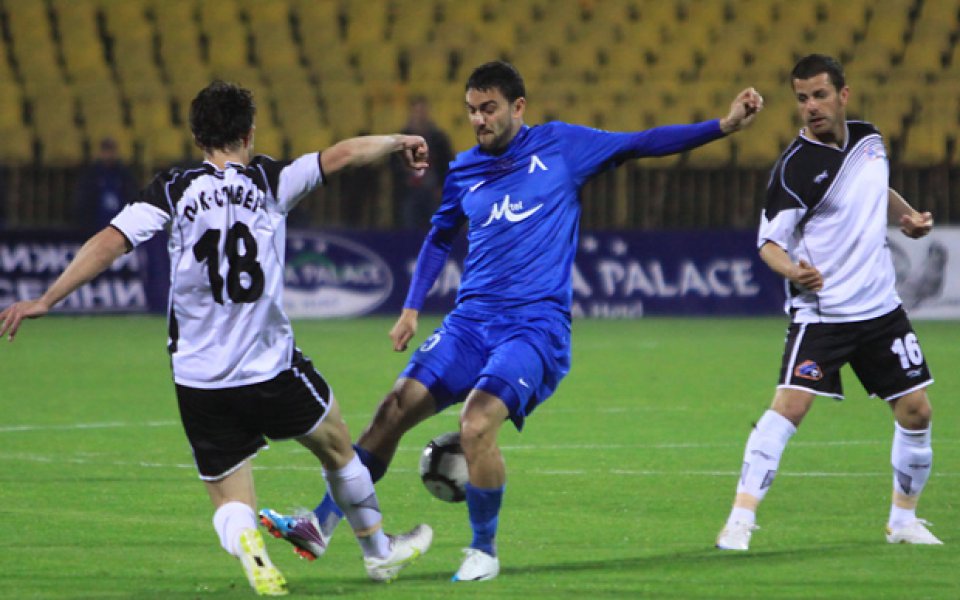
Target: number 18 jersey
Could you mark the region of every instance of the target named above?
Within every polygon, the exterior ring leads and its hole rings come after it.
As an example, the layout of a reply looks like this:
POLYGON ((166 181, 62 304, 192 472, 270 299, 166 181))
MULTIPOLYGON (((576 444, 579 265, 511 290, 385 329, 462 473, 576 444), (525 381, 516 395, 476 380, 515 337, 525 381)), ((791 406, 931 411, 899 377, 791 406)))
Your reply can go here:
POLYGON ((174 381, 181 385, 207 389, 232 387, 267 381, 290 367, 295 348, 291 325, 283 309, 286 215, 306 193, 324 182, 318 153, 310 153, 290 162, 257 156, 247 165, 229 162, 222 171, 209 161, 192 170, 172 169, 159 175, 111 222, 135 247, 166 227, 170 233, 168 247, 171 263, 168 348, 171 354, 174 381))

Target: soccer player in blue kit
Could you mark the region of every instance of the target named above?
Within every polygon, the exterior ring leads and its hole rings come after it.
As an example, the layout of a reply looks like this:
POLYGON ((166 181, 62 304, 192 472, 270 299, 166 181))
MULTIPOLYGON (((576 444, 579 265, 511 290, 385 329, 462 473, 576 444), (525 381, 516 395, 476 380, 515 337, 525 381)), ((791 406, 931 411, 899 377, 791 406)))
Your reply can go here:
MULTIPOLYGON (((383 476, 405 431, 454 403, 464 403, 460 416, 461 442, 468 465, 467 505, 474 538, 453 581, 490 580, 499 574, 499 562, 494 542, 506 479, 505 464, 496 440, 500 427, 509 418, 519 430, 527 416, 552 394, 569 369, 572 295, 571 268, 578 242, 581 186, 592 176, 632 158, 667 155, 695 148, 747 126, 762 107, 762 97, 751 87, 737 94, 725 118, 688 125, 670 125, 639 132, 617 133, 557 122, 531 127, 524 124, 525 92, 523 79, 511 64, 491 61, 475 69, 466 83, 466 107, 478 144, 452 161, 440 205, 420 253, 404 308, 390 334, 395 351, 403 351, 417 332, 419 308, 445 263, 456 235, 466 222, 469 247, 455 308, 414 354, 354 447, 376 482, 383 476)), ((329 494, 314 511, 289 517, 265 508, 260 518, 272 533, 319 557, 341 517, 329 494)))

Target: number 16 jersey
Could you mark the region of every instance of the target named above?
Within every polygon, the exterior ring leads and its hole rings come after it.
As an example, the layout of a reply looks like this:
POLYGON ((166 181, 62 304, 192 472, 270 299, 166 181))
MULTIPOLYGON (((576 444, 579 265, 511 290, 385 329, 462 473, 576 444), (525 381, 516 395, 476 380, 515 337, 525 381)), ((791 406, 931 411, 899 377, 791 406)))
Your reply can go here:
POLYGON ((324 182, 318 153, 311 153, 289 162, 257 156, 247 165, 229 162, 222 171, 209 161, 191 170, 172 169, 159 175, 110 222, 136 247, 162 229, 168 229, 171 266, 169 309, 169 342, 174 380, 177 384, 199 388, 225 388, 267 381, 290 367, 295 348, 292 327, 283 309, 286 215, 306 193, 324 182))

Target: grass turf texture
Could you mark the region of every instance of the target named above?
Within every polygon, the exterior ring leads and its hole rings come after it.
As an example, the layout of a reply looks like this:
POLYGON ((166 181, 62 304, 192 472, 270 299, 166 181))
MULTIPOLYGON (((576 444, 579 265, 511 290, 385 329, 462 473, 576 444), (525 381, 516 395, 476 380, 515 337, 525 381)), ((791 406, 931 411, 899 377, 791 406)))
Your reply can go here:
MULTIPOLYGON (((325 557, 314 563, 300 561, 282 541, 266 539, 273 560, 285 572, 294 598, 558 598, 960 598, 960 511, 956 494, 960 486, 959 322, 917 322, 916 327, 937 381, 933 388, 935 469, 919 508, 945 547, 890 546, 882 538, 891 489, 889 450, 893 427, 889 409, 867 396, 848 370, 845 374, 847 401, 819 400, 785 453, 776 485, 763 504, 750 553, 723 553, 711 547, 729 509, 748 431, 772 398, 785 324, 782 319, 648 319, 633 321, 575 321, 573 370, 555 396, 531 417, 522 435, 506 425, 500 438, 509 473, 499 538, 502 574, 495 582, 453 585, 449 581, 470 538, 464 505, 438 502, 421 487, 416 470, 420 449, 433 435, 456 428, 456 409, 428 421, 405 437, 392 469, 378 487, 388 530, 399 531, 425 520, 437 531, 432 551, 389 587, 366 581, 358 548, 343 525, 325 557)), ((220 549, 211 525, 212 509, 196 474, 178 419, 164 348, 165 322, 151 317, 51 318, 26 323, 15 343, 0 345, 0 570, 0 598, 254 598, 238 562, 220 549)), ((355 438, 409 356, 392 352, 386 335, 391 319, 295 322, 298 342, 331 381, 355 438)), ((316 461, 295 443, 276 443, 255 460, 259 503, 279 509, 314 505, 325 489, 316 461)), ((425 337, 437 319, 424 319, 418 341, 425 337)))

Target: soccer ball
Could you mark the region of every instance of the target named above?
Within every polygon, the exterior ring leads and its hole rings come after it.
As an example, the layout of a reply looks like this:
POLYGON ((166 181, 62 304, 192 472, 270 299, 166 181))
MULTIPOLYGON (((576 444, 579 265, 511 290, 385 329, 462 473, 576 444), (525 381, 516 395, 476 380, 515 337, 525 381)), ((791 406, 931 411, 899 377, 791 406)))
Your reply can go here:
POLYGON ((429 492, 438 499, 448 502, 462 502, 466 499, 465 486, 468 481, 468 470, 466 460, 460 442, 460 432, 451 432, 437 436, 426 445, 420 458, 419 469, 422 481, 429 492))

